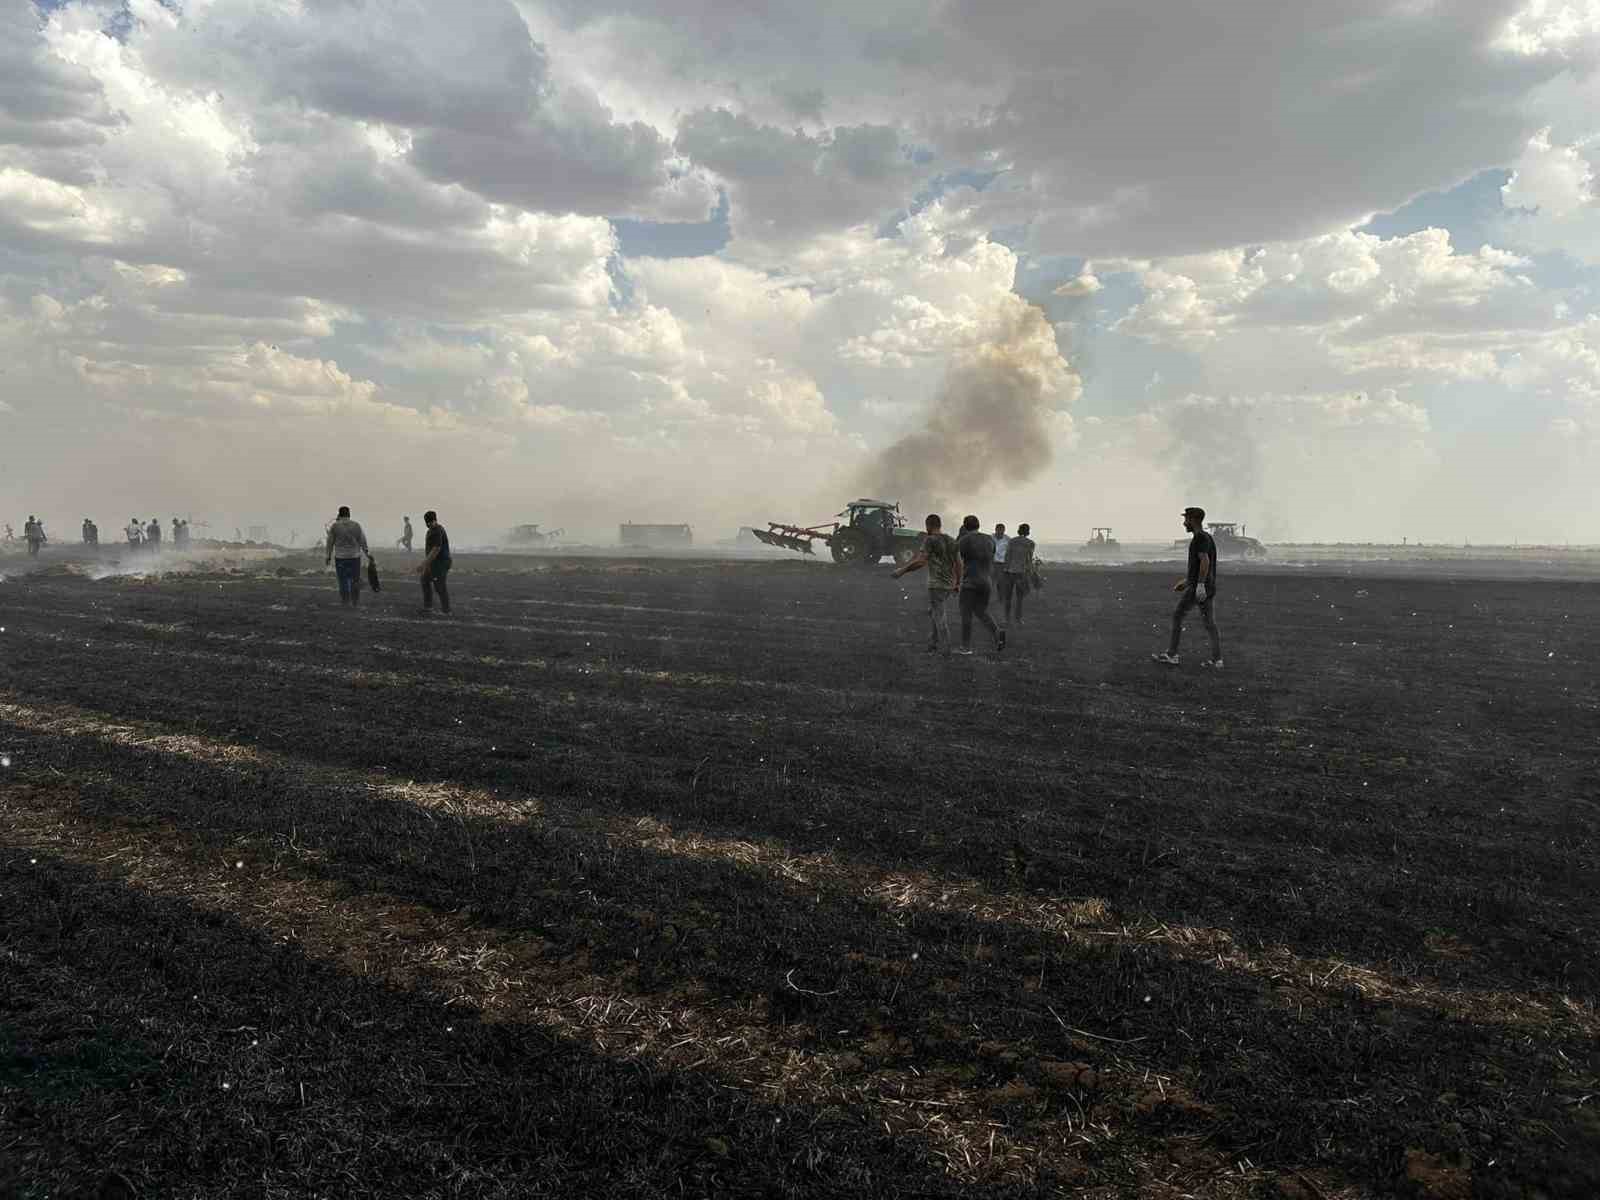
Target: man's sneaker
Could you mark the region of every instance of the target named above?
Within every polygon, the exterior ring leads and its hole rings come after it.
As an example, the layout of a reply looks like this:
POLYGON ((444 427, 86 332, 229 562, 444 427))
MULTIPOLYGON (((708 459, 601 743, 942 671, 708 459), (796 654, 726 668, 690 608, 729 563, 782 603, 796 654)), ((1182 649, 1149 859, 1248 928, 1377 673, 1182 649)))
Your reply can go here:
POLYGON ((1151 655, 1153 661, 1165 665, 1170 665, 1175 666, 1180 664, 1180 658, 1174 654, 1164 652, 1151 655))
POLYGON ((965 656, 970 656, 973 654, 973 650, 967 646, 963 646, 955 649, 952 653, 965 656))
POLYGON ((996 648, 997 654, 1005 650, 1007 642, 1007 631, 1004 629, 999 629, 997 636, 996 648))
POLYGON ((1224 664, 1222 658, 1218 658, 1213 660, 1202 660, 1200 667, 1210 669, 1219 670, 1223 669, 1224 664))

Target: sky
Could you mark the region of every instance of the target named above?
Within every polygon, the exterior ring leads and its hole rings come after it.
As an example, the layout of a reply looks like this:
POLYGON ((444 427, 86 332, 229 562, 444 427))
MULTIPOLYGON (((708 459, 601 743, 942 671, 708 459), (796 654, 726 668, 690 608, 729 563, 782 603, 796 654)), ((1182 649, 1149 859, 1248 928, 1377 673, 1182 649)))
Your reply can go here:
POLYGON ((1170 540, 1188 503, 1270 540, 1600 543, 1600 184, 1600 0, 1065 1, 1049 5, 970 0, 450 0, 0 0, 0 521, 39 513, 62 538, 87 514, 109 530, 136 514, 313 535, 342 502, 385 540, 432 507, 460 540, 487 542, 525 521, 603 541, 621 521, 691 523, 704 544, 752 523, 823 521, 851 496, 893 489, 907 509, 1030 523, 1041 541, 1073 541, 1106 524, 1127 540, 1170 540))

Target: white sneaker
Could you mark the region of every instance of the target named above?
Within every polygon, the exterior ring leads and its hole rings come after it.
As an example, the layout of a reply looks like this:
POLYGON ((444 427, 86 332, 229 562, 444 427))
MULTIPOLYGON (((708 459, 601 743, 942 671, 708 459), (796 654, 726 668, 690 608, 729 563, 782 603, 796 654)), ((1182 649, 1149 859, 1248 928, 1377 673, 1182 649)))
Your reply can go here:
POLYGON ((1212 660, 1202 660, 1200 666, 1207 669, 1222 670, 1224 665, 1223 660, 1219 658, 1212 660))
POLYGON ((1152 661, 1165 665, 1170 665, 1175 666, 1180 664, 1179 656, 1164 652, 1151 655, 1152 661))
POLYGON ((974 651, 969 647, 956 647, 953 652, 958 655, 969 656, 973 655, 974 651))

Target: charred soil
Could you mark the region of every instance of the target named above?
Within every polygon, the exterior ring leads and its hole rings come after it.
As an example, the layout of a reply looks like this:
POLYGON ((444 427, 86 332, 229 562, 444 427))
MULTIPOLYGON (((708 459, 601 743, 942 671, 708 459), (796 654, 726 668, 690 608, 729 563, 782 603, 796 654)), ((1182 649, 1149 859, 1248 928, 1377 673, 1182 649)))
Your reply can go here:
POLYGON ((1600 589, 1588 583, 1231 574, 1218 601, 1227 668, 1199 670, 1203 630, 1191 628, 1182 667, 1153 666, 1173 604, 1167 574, 1089 569, 1054 572, 1002 655, 925 655, 924 580, 803 564, 461 558, 450 580, 455 616, 425 618, 404 575, 350 612, 312 560, 154 580, 45 572, 0 582, 0 1194, 135 1196, 1369 1196, 1600 1196, 1599 690, 1592 652, 1600 589))

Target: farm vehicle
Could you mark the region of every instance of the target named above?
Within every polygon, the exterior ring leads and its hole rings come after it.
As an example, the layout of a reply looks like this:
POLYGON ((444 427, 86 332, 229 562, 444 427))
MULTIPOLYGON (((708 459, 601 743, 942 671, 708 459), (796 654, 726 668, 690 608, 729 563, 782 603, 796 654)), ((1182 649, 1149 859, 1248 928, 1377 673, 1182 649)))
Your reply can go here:
POLYGON ((834 562, 844 565, 872 565, 889 556, 898 566, 909 562, 920 550, 923 532, 908 527, 897 503, 863 498, 849 502, 834 521, 806 527, 770 522, 766 529, 751 528, 754 537, 766 545, 813 555, 818 542, 827 548, 834 562))

